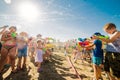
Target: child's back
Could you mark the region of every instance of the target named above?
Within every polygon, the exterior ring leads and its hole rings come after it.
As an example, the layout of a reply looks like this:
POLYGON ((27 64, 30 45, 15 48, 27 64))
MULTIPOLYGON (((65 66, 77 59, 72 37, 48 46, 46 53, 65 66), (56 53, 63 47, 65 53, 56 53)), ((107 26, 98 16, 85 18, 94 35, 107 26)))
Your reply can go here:
POLYGON ((102 41, 101 41, 97 39, 97 40, 94 41, 95 47, 95 49, 93 51, 93 56, 98 57, 103 57, 103 56, 102 43, 102 41))

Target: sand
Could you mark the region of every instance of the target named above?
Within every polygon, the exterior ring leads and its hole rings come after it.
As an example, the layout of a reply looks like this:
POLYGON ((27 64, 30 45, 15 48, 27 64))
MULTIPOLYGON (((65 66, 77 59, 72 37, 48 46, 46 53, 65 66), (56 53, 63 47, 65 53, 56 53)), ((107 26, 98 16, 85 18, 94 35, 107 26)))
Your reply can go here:
MULTIPOLYGON (((70 66, 63 53, 59 52, 53 52, 51 59, 50 58, 49 62, 46 62, 42 63, 42 66, 43 72, 39 73, 38 74, 37 69, 35 65, 34 66, 34 62, 31 62, 30 58, 28 56, 27 65, 27 69, 23 71, 23 70, 16 72, 18 73, 12 74, 11 73, 11 69, 10 69, 6 72, 3 74, 3 80, 81 80, 79 79, 75 76, 75 72, 71 69, 70 70, 70 66)), ((93 74, 94 73, 90 71, 92 68, 90 63, 86 61, 85 60, 83 65, 81 62, 81 60, 77 60, 76 64, 75 62, 74 65, 79 74, 82 79, 83 80, 92 80, 93 74)), ((102 76, 104 80, 108 80, 105 77, 105 73, 103 72, 102 71, 102 76)), ((71 59, 72 60, 73 60, 72 56, 71 59)), ((0 80, 2 80, 1 78, 0 80)))

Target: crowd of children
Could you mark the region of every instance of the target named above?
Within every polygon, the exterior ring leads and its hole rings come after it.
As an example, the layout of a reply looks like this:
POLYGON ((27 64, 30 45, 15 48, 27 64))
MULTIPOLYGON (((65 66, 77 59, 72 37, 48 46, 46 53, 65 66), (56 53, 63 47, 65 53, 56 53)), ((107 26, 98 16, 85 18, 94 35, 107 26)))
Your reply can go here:
POLYGON ((31 57, 29 58, 36 60, 33 62, 37 64, 38 70, 36 71, 40 72, 42 70, 41 67, 41 62, 42 64, 43 60, 46 60, 46 56, 48 58, 51 54, 51 50, 47 49, 46 47, 47 43, 45 39, 42 38, 40 34, 38 34, 36 38, 32 37, 29 38, 29 36, 27 32, 23 32, 17 33, 17 28, 15 26, 7 27, 4 26, 2 29, 3 29, 0 33, 1 37, 0 46, 0 74, 1 75, 5 68, 9 68, 10 67, 12 68, 11 73, 15 73, 21 70, 25 70, 27 65, 26 64, 28 55, 31 57), (15 63, 16 59, 18 59, 17 62, 17 67, 15 67, 15 63), (10 29, 7 29, 8 28, 10 29))
MULTIPOLYGON (((98 32, 94 33, 90 38, 92 39, 81 39, 80 37, 76 43, 75 41, 76 45, 73 49, 72 54, 73 52, 74 63, 79 57, 82 61, 82 62, 87 59, 89 55, 90 60, 91 59, 93 60, 91 61, 93 65, 94 76, 93 80, 103 80, 102 75, 101 77, 101 72, 104 68, 104 70, 106 74, 108 79, 111 80, 120 80, 120 31, 117 30, 116 25, 112 23, 109 23, 105 25, 103 29, 104 29, 104 30, 109 36, 110 37, 106 37, 101 34, 101 33, 98 32), (90 41, 88 42, 90 43, 85 43, 86 40, 90 41), (106 47, 104 46, 105 44, 106 46, 106 47), (86 54, 87 53, 89 54, 86 54)), ((69 43, 69 49, 71 47, 70 44, 72 43, 69 43)), ((65 47, 65 53, 67 52, 65 47)), ((68 46, 64 45, 67 47, 68 49, 68 46)))
MULTIPOLYGON (((104 30, 109 36, 109 38, 104 38, 99 36, 102 36, 101 33, 97 32, 92 35, 90 39, 83 39, 79 38, 78 40, 80 41, 74 40, 66 42, 64 47, 65 51, 65 56, 67 56, 69 52, 69 49, 71 46, 73 55, 74 61, 75 63, 78 58, 82 59, 82 63, 84 63, 83 61, 87 59, 88 58, 90 59, 93 64, 94 77, 93 80, 102 80, 101 70, 104 69, 109 78, 109 80, 120 80, 120 31, 117 30, 116 25, 112 23, 109 23, 104 26, 104 30), (105 43, 106 47, 104 49, 103 47, 103 43, 105 43)), ((37 69, 38 73, 42 71, 41 64, 43 61, 49 59, 51 54, 51 50, 48 47, 49 42, 46 41, 46 39, 43 39, 41 34, 39 34, 35 37, 30 37, 29 39, 29 36, 27 32, 20 32, 18 35, 17 30, 18 29, 14 26, 9 27, 9 30, 5 29, 8 28, 4 26, 2 29, 3 29, 0 33, 1 37, 0 44, 0 72, 1 74, 3 69, 4 71, 5 66, 11 67, 12 71, 10 72, 15 73, 21 70, 24 70, 26 67, 27 56, 29 55, 31 59, 35 59, 35 61, 34 61, 38 68, 37 69), (17 64, 17 68, 15 67, 15 63, 16 59, 18 59, 17 64)))

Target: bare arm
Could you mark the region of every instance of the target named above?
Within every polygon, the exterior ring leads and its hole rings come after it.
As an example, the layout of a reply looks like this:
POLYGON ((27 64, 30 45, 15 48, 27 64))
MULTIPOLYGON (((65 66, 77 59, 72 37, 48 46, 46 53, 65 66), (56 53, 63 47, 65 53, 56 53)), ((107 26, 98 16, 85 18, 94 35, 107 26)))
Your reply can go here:
POLYGON ((3 29, 0 33, 0 35, 3 34, 6 29, 7 28, 3 28, 3 29))
POLYGON ((8 33, 4 32, 2 36, 1 41, 6 41, 11 39, 13 37, 6 37, 6 34, 8 33))
POLYGON ((120 32, 116 32, 114 36, 109 39, 102 38, 96 37, 99 39, 107 43, 110 43, 114 41, 119 37, 120 37, 120 32))
POLYGON ((93 47, 94 45, 94 43, 90 43, 92 44, 85 46, 85 48, 93 47))

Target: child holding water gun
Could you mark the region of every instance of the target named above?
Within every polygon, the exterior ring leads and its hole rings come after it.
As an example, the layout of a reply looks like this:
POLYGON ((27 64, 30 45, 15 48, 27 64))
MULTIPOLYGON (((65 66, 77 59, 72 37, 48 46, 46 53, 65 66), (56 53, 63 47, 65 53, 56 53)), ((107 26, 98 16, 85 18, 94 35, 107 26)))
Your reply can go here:
POLYGON ((97 36, 94 37, 97 39, 99 39, 107 43, 108 43, 106 48, 105 61, 104 67, 106 72, 107 72, 108 76, 110 80, 120 80, 120 31, 117 30, 116 25, 112 23, 109 23, 105 25, 104 28, 103 28, 106 33, 109 34, 110 39, 109 37, 109 39, 103 38, 101 38, 97 36))
POLYGON ((16 52, 16 34, 17 36, 16 32, 17 28, 15 26, 11 26, 9 29, 9 31, 5 31, 3 34, 1 39, 2 43, 1 54, 0 67, 0 71, 1 71, 6 63, 11 65, 13 74, 15 71, 15 61, 17 53, 16 52))
POLYGON ((37 66, 37 71, 40 72, 42 71, 41 66, 42 61, 43 63, 43 45, 41 40, 38 40, 37 42, 37 46, 35 58, 35 62, 37 66))
POLYGON ((28 38, 28 34, 25 32, 21 32, 17 37, 17 45, 18 53, 18 57, 17 70, 25 70, 26 68, 27 52, 27 46, 28 38), (22 62, 22 56, 23 58, 23 65, 22 62))
POLYGON ((34 37, 31 37, 28 42, 29 50, 28 48, 28 53, 31 59, 32 60, 33 60, 35 52, 36 47, 37 45, 34 37))
MULTIPOLYGON (((93 34, 95 35, 91 37, 93 38, 91 39, 94 39, 94 42, 92 44, 88 45, 86 45, 85 48, 90 47, 96 46, 95 47, 93 51, 93 54, 92 59, 94 72, 94 76, 93 80, 98 80, 102 78, 101 75, 101 66, 103 62, 103 54, 102 45, 102 41, 98 40, 100 39, 95 39, 94 36, 100 36, 102 35, 98 32, 93 34)), ((84 47, 84 46, 83 46, 83 47, 84 47)))

